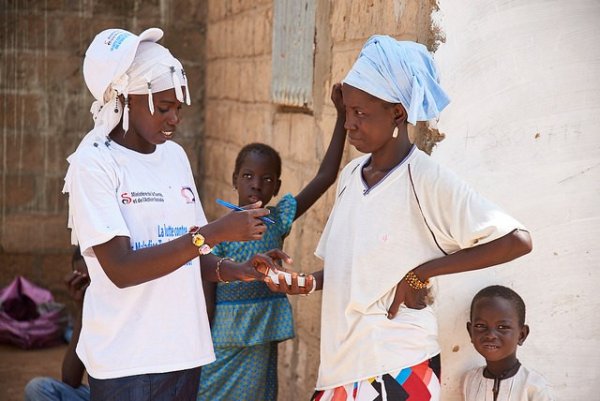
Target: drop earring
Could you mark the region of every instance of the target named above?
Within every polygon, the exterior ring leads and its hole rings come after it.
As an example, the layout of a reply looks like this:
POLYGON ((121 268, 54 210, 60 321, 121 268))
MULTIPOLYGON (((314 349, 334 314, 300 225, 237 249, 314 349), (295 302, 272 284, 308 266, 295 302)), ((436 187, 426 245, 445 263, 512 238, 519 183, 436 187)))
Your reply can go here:
POLYGON ((399 133, 399 130, 397 125, 394 129, 392 136, 393 138, 397 138, 399 133))
POLYGON ((122 126, 124 131, 123 136, 125 136, 128 130, 129 126, 129 112, 130 108, 128 95, 126 93, 124 100, 125 105, 124 105, 122 126))

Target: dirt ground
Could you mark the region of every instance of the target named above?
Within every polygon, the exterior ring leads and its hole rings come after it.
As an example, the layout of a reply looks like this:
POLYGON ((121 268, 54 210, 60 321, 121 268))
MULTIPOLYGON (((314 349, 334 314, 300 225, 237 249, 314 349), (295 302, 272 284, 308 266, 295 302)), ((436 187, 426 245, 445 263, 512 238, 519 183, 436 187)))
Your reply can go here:
POLYGON ((67 348, 66 344, 50 348, 34 350, 25 350, 12 346, 4 344, 0 344, 0 400, 5 401, 24 401, 23 391, 24 387, 30 379, 36 376, 48 376, 59 378, 63 356, 67 348))

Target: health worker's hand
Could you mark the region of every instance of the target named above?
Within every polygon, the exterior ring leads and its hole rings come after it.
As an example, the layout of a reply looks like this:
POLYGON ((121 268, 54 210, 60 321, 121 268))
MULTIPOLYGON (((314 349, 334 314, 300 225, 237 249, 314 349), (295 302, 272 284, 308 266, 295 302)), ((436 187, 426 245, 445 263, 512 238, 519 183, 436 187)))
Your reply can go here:
POLYGON ((267 208, 261 208, 261 202, 259 201, 244 207, 245 211, 233 211, 221 217, 210 224, 211 228, 215 232, 209 238, 215 237, 219 239, 217 242, 229 241, 227 242, 260 240, 267 228, 264 222, 258 218, 268 216, 270 212, 267 208))

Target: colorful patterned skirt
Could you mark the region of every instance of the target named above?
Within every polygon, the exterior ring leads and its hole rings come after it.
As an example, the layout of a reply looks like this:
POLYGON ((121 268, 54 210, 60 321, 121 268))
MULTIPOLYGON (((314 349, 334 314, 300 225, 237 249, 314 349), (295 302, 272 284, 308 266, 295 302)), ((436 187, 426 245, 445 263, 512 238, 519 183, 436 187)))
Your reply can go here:
POLYGON ((331 389, 314 392, 311 401, 407 401, 440 401, 440 377, 441 371, 440 356, 438 355, 430 359, 414 366, 397 371, 331 389))

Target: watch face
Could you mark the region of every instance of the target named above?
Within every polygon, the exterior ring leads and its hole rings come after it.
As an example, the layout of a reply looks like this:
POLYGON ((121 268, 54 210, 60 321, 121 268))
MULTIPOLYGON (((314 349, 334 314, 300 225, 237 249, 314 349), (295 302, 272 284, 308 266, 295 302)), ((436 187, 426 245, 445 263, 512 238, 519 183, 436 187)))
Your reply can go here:
POLYGON ((204 243, 205 239, 204 238, 201 234, 197 233, 193 235, 192 236, 192 241, 195 246, 200 247, 205 244, 204 243))

